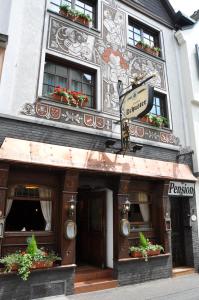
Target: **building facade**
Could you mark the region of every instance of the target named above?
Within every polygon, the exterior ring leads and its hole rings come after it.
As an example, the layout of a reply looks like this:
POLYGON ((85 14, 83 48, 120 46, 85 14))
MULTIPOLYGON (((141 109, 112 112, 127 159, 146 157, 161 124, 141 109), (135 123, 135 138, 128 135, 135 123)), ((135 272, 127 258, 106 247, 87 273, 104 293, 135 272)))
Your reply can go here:
POLYGON ((180 266, 194 267, 198 271, 198 222, 189 216, 196 215, 196 202, 194 193, 189 192, 196 180, 192 172, 192 157, 184 159, 181 149, 187 146, 184 118, 183 96, 179 79, 178 45, 174 35, 177 21, 181 27, 188 19, 178 19, 168 1, 49 1, 22 1, 19 6, 15 1, 0 2, 2 18, 0 23, 1 53, 0 111, 1 129, 0 167, 1 218, 5 221, 0 246, 1 256, 26 247, 26 239, 34 232, 38 244, 58 252, 62 259, 61 265, 47 270, 33 271, 25 286, 14 273, 7 275, 1 274, 0 288, 3 299, 10 298, 12 283, 16 286, 14 297, 18 299, 25 295, 29 299, 58 294, 70 294, 74 292, 78 266, 86 265, 96 266, 100 269, 111 269, 113 279, 120 285, 142 282, 148 280, 172 276, 172 268, 180 266), (120 154, 121 130, 119 115, 120 107, 118 92, 118 80, 122 81, 124 92, 140 76, 144 79, 156 74, 149 82, 154 88, 151 124, 145 119, 136 119, 128 124, 128 146, 132 147, 133 153, 128 147, 120 154), (138 243, 140 231, 149 239, 163 246, 164 252, 145 261, 141 258, 132 258, 129 254, 129 247, 138 243), (129 221, 130 233, 124 230, 124 220, 129 221), (130 211, 125 210, 126 201, 130 201, 130 211), (67 5, 67 9, 60 11, 59 5, 67 5), (85 14, 91 17, 88 21, 83 18, 85 14), (78 16, 77 11, 83 14, 78 16))

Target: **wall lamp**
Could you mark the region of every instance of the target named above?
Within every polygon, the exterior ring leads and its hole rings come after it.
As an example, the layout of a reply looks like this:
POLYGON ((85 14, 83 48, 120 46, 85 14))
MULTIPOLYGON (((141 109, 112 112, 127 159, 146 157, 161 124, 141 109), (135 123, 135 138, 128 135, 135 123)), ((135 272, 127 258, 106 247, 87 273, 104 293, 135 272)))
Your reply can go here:
POLYGON ((126 201, 122 204, 122 210, 121 211, 122 217, 126 215, 125 214, 129 212, 130 211, 130 207, 131 203, 128 199, 128 197, 126 197, 126 201))
POLYGON ((75 200, 73 194, 71 198, 68 202, 69 204, 68 213, 69 217, 73 217, 75 215, 76 209, 76 205, 77 201, 75 200))

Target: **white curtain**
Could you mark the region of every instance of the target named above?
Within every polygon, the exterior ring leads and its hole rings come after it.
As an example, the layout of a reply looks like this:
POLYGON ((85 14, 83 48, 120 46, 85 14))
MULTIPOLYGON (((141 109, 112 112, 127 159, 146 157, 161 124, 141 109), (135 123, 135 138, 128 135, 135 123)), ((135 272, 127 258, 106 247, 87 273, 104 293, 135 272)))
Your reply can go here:
POLYGON ((11 185, 8 189, 8 197, 6 202, 6 206, 5 217, 7 217, 11 209, 11 207, 12 205, 15 192, 15 187, 16 187, 14 184, 12 187, 11 185))
MULTIPOLYGON (((46 224, 45 231, 50 231, 51 229, 51 225, 52 207, 52 201, 47 201, 49 200, 44 201, 42 200, 40 201, 41 209, 43 214, 44 220, 45 218, 46 224)), ((39 190, 39 194, 40 198, 49 199, 51 199, 51 189, 50 189, 46 187, 40 187, 39 190)))
POLYGON ((140 209, 142 216, 144 222, 149 222, 150 218, 150 213, 148 200, 148 196, 147 194, 143 192, 139 192, 138 196, 139 204, 140 209))

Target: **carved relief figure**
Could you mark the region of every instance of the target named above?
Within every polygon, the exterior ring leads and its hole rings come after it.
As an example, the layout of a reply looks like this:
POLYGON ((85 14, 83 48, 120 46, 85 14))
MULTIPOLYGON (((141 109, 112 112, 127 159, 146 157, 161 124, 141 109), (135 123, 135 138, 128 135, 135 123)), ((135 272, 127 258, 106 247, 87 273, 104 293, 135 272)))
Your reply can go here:
POLYGON ((66 27, 62 27, 60 28, 59 28, 56 34, 56 40, 60 47, 67 53, 73 56, 80 57, 87 60, 91 60, 92 58, 92 53, 94 41, 94 38, 90 37, 86 34, 78 30, 71 28, 66 27))

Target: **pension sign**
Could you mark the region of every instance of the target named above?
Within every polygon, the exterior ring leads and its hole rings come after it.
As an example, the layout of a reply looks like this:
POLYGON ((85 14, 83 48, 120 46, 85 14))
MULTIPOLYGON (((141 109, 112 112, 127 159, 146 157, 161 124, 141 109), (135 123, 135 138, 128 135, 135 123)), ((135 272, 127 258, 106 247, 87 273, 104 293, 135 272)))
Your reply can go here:
POLYGON ((168 193, 168 195, 173 196, 193 197, 195 192, 195 184, 190 182, 180 182, 170 181, 168 193))
POLYGON ((128 93, 124 98, 122 106, 122 110, 125 118, 129 119, 141 117, 147 114, 152 109, 153 103, 153 99, 154 91, 153 87, 149 86, 141 86, 137 88, 128 93))

